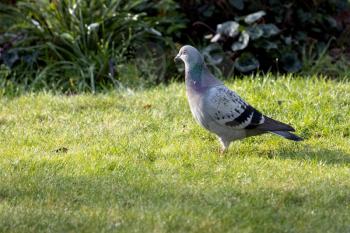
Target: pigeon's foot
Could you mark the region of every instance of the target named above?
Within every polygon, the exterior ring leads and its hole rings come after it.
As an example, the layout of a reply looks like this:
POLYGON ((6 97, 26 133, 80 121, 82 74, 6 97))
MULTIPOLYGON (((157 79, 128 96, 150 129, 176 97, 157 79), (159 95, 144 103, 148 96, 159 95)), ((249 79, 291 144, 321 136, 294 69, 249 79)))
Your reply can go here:
POLYGON ((230 142, 223 139, 219 137, 219 140, 221 144, 220 153, 220 154, 224 154, 227 150, 230 144, 230 142))
POLYGON ((224 155, 227 150, 226 148, 220 147, 219 149, 219 153, 222 155, 224 155))

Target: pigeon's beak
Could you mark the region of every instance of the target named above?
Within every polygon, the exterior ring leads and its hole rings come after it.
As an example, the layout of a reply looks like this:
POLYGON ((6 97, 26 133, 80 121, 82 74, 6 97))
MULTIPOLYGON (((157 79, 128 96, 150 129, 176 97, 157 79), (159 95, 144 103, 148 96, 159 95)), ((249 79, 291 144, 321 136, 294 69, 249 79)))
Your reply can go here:
POLYGON ((174 62, 178 62, 181 61, 180 55, 179 54, 174 58, 174 62))

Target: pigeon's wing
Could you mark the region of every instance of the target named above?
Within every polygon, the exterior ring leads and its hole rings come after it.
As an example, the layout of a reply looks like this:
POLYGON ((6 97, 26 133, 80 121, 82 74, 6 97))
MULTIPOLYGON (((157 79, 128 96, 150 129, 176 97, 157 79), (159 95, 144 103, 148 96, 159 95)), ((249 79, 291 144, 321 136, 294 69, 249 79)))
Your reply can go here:
POLYGON ((256 129, 264 131, 284 130, 289 131, 294 131, 294 129, 288 125, 274 120, 270 118, 263 115, 242 99, 233 91, 229 89, 224 85, 220 85, 212 88, 208 92, 206 102, 206 113, 210 115, 213 121, 220 125, 230 127, 234 129, 256 129))
POLYGON ((248 104, 235 93, 223 85, 211 88, 208 92, 206 103, 206 111, 217 124, 234 128, 235 129, 248 129, 255 128, 259 125, 263 124, 265 120, 264 116, 258 111, 248 104))

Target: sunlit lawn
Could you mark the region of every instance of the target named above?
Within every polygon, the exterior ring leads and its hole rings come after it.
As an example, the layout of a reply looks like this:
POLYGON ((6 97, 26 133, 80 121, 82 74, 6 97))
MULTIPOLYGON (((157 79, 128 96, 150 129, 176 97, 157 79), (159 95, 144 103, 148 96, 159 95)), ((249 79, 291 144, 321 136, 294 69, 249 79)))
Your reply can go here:
POLYGON ((225 156, 218 155, 219 145, 215 137, 199 127, 192 118, 187 103, 184 83, 179 83, 142 91, 125 91, 106 94, 69 96, 46 94, 25 94, 19 97, 1 96, 0 115, 0 232, 328 232, 350 232, 350 83, 297 78, 233 80, 226 83, 259 110, 268 115, 293 125, 305 140, 301 143, 292 142, 273 135, 266 135, 233 143, 225 156))

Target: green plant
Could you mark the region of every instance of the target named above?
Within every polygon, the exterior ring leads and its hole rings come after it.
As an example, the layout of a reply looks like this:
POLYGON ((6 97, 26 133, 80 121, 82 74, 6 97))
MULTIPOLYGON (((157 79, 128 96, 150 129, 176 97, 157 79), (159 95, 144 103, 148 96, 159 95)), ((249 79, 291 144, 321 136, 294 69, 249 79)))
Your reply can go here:
MULTIPOLYGON (((342 55, 336 56, 336 54, 329 53, 328 50, 329 44, 321 51, 314 52, 316 46, 311 46, 307 49, 304 47, 302 54, 303 68, 300 72, 305 75, 314 74, 324 75, 329 77, 341 79, 350 79, 350 69, 349 71, 350 63, 350 59, 342 55)), ((330 52, 340 52, 334 49, 330 52)))
POLYGON ((301 70, 306 61, 302 60, 304 50, 312 48, 312 57, 318 59, 326 47, 330 49, 338 48, 345 53, 350 46, 348 42, 341 40, 345 28, 350 27, 350 22, 347 16, 350 12, 350 6, 347 0, 336 1, 330 0, 308 1, 298 1, 262 0, 258 1, 246 0, 225 0, 221 1, 204 0, 200 1, 181 1, 181 7, 192 24, 187 32, 191 37, 210 39, 210 44, 202 51, 209 62, 218 65, 225 61, 225 57, 231 59, 236 70, 243 73, 259 70, 267 70, 285 72, 296 72, 301 70))
MULTIPOLYGON (((170 30, 162 35, 155 27, 164 27, 168 22, 163 22, 158 13, 152 16, 146 11, 154 8, 159 11, 174 3, 169 1, 168 5, 157 6, 150 1, 125 1, 121 0, 101 1, 94 0, 90 1, 70 0, 55 1, 40 0, 36 1, 18 1, 16 7, 1 4, 1 19, 13 21, 7 35, 12 38, 3 39, 10 45, 3 49, 2 62, 11 68, 12 74, 9 78, 14 82, 20 82, 31 88, 52 88, 66 90, 86 90, 94 92, 98 89, 109 85, 120 86, 119 79, 123 64, 133 63, 137 72, 138 79, 144 79, 146 83, 154 83, 162 80, 165 75, 163 70, 153 70, 156 74, 152 73, 156 78, 144 73, 145 69, 140 66, 135 60, 141 55, 136 53, 143 48, 142 56, 150 66, 156 67, 152 58, 154 47, 146 45, 153 41, 161 45, 156 52, 160 54, 170 47, 169 36, 174 32, 170 30)), ((159 58, 164 64, 164 57, 159 58)))

